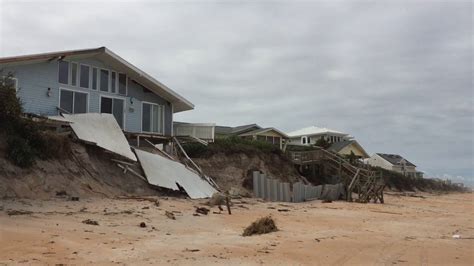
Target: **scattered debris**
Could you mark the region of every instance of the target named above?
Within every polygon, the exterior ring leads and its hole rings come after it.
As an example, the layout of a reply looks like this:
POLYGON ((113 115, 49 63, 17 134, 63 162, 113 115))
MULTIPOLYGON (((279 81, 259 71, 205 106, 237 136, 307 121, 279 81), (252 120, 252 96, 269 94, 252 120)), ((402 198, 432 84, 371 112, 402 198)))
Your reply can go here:
POLYGON ((70 200, 73 201, 79 201, 79 197, 71 197, 70 200))
POLYGON ((197 252, 201 250, 197 249, 189 249, 187 248, 183 251, 186 252, 197 252))
POLYGON ((175 216, 173 212, 165 211, 165 214, 169 219, 176 220, 175 216))
POLYGON ((148 206, 144 206, 146 207, 142 207, 142 209, 150 209, 150 207, 148 206))
POLYGON ((197 212, 195 213, 201 213, 199 214, 207 215, 208 214, 210 210, 204 207, 197 207, 195 211, 197 212))
POLYGON ((96 226, 100 224, 97 222, 97 221, 89 219, 85 219, 87 220, 82 221, 82 223, 92 225, 96 225, 96 226))
POLYGON ((451 237, 454 239, 459 239, 462 237, 458 234, 456 234, 451 237))
POLYGON ((288 212, 291 210, 287 209, 278 209, 279 212, 288 212))
POLYGON ((271 216, 267 216, 259 219, 254 222, 246 228, 245 229, 243 233, 243 236, 251 236, 257 234, 265 234, 278 231, 278 229, 272 217, 271 216))
POLYGON ((20 210, 8 210, 7 213, 9 216, 18 215, 28 215, 34 213, 30 211, 20 210))
POLYGON ((56 196, 62 196, 60 197, 64 196, 67 196, 68 195, 66 191, 64 190, 60 190, 62 191, 57 191, 56 194, 56 196))
POLYGON ((145 228, 146 227, 146 223, 144 222, 142 222, 138 225, 142 228, 145 228))
POLYGON ((325 199, 321 201, 323 202, 321 203, 332 203, 332 200, 327 199, 325 199))
POLYGON ((149 183, 153 185, 171 189, 176 191, 180 191, 180 186, 184 189, 191 199, 204 198, 210 197, 217 190, 209 184, 206 180, 202 179, 198 174, 181 163, 176 161, 171 160, 158 154, 155 154, 141 150, 135 148, 135 152, 139 159, 140 164, 149 183))

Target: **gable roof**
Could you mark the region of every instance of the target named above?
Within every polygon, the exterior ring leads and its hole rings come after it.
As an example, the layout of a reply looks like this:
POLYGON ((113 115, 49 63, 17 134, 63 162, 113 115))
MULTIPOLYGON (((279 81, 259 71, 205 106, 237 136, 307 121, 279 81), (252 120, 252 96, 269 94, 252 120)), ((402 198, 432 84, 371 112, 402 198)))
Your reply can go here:
POLYGON ((401 161, 404 160, 406 161, 405 165, 410 166, 415 166, 415 167, 417 166, 407 160, 401 156, 397 154, 391 154, 375 153, 379 156, 393 165, 401 165, 401 161))
POLYGON ((315 126, 312 126, 304 128, 288 133, 287 135, 291 137, 308 136, 314 135, 325 134, 332 134, 344 136, 348 136, 348 134, 334 130, 326 128, 322 128, 315 126))
POLYGON ((258 129, 241 134, 238 136, 251 136, 256 135, 270 131, 274 131, 280 135, 284 138, 289 138, 289 136, 275 128, 271 127, 267 128, 264 128, 258 129))
POLYGON ((345 148, 346 147, 352 144, 356 145, 362 152, 365 156, 366 158, 370 157, 368 154, 359 143, 355 140, 345 140, 347 141, 336 142, 331 145, 328 149, 331 151, 338 152, 345 148))
POLYGON ((17 56, 0 58, 0 65, 28 63, 34 63, 57 60, 68 59, 78 59, 82 58, 95 57, 107 63, 119 71, 126 73, 129 77, 159 96, 162 97, 173 104, 174 113, 194 109, 194 105, 189 101, 165 85, 143 71, 133 65, 105 47, 100 47, 98 48, 64 51, 27 55, 17 56))
POLYGON ((259 125, 255 124, 247 124, 249 125, 244 125, 235 127, 223 126, 216 126, 215 129, 215 133, 220 134, 236 134, 236 135, 244 133, 253 129, 261 129, 261 127, 259 125))

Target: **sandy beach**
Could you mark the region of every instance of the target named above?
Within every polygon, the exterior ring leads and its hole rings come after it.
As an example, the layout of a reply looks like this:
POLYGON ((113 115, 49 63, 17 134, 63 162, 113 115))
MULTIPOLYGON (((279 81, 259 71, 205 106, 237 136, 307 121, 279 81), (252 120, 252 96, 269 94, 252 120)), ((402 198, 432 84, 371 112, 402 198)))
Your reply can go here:
POLYGON ((443 195, 421 194, 417 198, 392 194, 386 196, 386 204, 365 204, 341 202, 324 203, 316 201, 295 204, 262 202, 255 199, 233 199, 232 216, 225 211, 219 213, 218 207, 212 207, 209 214, 196 216, 194 207, 203 205, 204 201, 158 197, 159 207, 150 201, 133 199, 81 199, 77 202, 61 198, 46 201, 30 200, 0 200, 0 264, 167 264, 184 265, 235 264, 302 265, 474 265, 474 229, 473 194, 455 194, 443 195), (243 229, 256 219, 269 214, 276 220, 279 231, 270 234, 245 237, 241 236, 243 229), (170 219, 165 215, 166 210, 174 213, 176 220, 170 219), (90 225, 82 222, 87 219, 97 221, 99 225, 90 225), (13 210, 31 212, 26 214, 11 215, 13 210), (147 227, 138 226, 143 221, 147 227), (460 235, 458 240, 452 235, 460 235))

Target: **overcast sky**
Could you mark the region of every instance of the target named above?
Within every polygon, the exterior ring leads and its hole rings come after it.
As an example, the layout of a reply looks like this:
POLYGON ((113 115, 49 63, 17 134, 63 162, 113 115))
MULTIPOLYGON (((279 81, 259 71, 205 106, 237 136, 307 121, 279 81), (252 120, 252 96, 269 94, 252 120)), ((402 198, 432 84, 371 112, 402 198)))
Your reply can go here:
POLYGON ((169 86, 195 104, 195 110, 176 114, 176 120, 195 122, 211 122, 231 126, 252 123, 275 127, 287 132, 312 125, 330 128, 350 133, 371 153, 377 152, 401 154, 431 176, 454 176, 473 177, 474 124, 473 86, 473 7, 470 1, 325 1, 312 2, 268 1, 257 3, 250 1, 216 3, 211 1, 174 3, 92 1, 68 3, 45 1, 0 1, 0 56, 6 56, 51 51, 105 46, 169 86))

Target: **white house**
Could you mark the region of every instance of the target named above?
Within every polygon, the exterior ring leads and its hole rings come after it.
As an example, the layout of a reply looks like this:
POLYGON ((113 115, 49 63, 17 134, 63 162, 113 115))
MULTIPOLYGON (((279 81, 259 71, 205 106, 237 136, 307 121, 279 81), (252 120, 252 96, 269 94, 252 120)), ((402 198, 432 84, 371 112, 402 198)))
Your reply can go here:
POLYGON ((287 134, 290 138, 289 143, 291 145, 303 145, 308 146, 316 143, 319 139, 323 138, 330 143, 340 142, 352 139, 352 137, 348 134, 334 130, 326 128, 322 128, 314 126, 311 126, 291 132, 287 134))
POLYGON ((397 172, 407 176, 415 177, 416 176, 422 176, 422 172, 417 172, 415 165, 401 156, 396 154, 390 154, 376 153, 366 160, 369 165, 374 166, 380 167, 385 169, 397 172))

